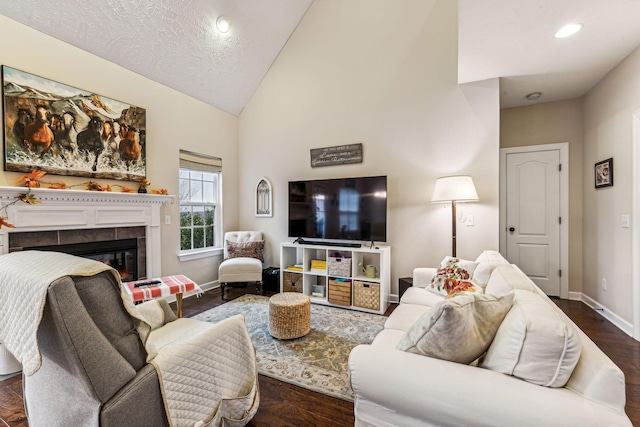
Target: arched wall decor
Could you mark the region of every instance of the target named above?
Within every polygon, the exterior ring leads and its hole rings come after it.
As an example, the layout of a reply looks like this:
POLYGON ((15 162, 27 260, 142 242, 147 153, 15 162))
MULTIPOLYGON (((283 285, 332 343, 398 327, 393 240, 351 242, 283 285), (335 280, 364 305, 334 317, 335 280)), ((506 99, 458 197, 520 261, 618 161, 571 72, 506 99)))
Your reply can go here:
POLYGON ((267 178, 263 177, 258 182, 256 187, 255 202, 255 217, 272 217, 273 215, 272 204, 273 206, 273 197, 272 188, 271 184, 267 178))

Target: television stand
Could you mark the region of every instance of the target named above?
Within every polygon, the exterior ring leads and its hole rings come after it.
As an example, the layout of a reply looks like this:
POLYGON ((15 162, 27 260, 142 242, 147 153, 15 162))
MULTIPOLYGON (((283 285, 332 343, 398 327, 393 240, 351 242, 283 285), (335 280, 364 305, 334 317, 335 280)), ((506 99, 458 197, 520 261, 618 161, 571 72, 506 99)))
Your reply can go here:
POLYGON ((360 248, 362 244, 358 243, 345 243, 337 242, 315 241, 307 241, 301 238, 297 238, 293 243, 308 245, 329 246, 339 247, 360 248))
POLYGON ((311 298, 311 303, 345 308, 379 314, 383 314, 388 309, 391 277, 390 247, 381 245, 375 248, 369 248, 367 244, 353 248, 345 247, 344 243, 316 242, 282 243, 280 249, 280 292, 301 292, 311 298))

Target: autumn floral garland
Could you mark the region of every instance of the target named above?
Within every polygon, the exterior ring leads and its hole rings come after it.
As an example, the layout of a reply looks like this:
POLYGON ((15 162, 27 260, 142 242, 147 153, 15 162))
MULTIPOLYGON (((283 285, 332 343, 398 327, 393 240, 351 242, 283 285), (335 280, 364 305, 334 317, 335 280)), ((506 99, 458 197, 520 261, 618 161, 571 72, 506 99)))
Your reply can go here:
MULTIPOLYGON (((47 173, 40 170, 34 170, 28 174, 16 179, 15 184, 23 185, 27 188, 27 192, 19 194, 15 200, 0 208, 0 230, 2 227, 15 228, 14 225, 8 222, 8 207, 20 202, 26 203, 32 205, 41 203, 40 199, 31 193, 31 188, 40 188, 42 184, 46 184, 51 189, 69 189, 83 186, 85 190, 103 192, 112 192, 114 188, 119 187, 121 192, 128 193, 138 192, 142 193, 146 193, 150 182, 145 179, 140 183, 138 190, 122 185, 109 185, 103 186, 93 181, 88 181, 83 183, 67 186, 63 181, 55 182, 46 182, 41 180, 47 173)), ((156 189, 149 190, 153 194, 158 194, 167 195, 169 190, 162 188, 156 189)))

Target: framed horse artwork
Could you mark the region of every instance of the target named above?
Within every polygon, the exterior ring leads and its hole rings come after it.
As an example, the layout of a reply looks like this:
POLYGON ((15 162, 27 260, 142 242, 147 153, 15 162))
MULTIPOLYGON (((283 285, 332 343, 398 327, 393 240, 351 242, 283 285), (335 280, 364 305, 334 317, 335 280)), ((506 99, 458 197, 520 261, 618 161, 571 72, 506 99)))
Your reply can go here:
POLYGON ((2 82, 4 114, 4 171, 27 172, 38 169, 51 174, 134 181, 144 181, 146 174, 146 110, 123 102, 2 65, 2 82))

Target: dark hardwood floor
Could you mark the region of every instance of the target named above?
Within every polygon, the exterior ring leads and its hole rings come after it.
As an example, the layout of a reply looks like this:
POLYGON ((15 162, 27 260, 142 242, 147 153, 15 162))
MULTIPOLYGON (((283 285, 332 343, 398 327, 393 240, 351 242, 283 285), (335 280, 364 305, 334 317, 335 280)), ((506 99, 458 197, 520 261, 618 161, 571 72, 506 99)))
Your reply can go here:
MULTIPOLYGON (((320 394, 261 375, 260 380, 261 403, 258 412, 249 425, 254 426, 294 427, 303 426, 353 426, 354 422, 353 407, 352 403, 320 394)), ((640 426, 640 343, 629 337, 583 303, 556 299, 556 304, 625 372, 627 397, 627 412, 634 425, 640 426)), ((0 382, 0 427, 28 427, 22 402, 21 375, 0 382)), ((184 317, 189 317, 226 302, 222 300, 218 291, 209 291, 199 298, 192 297, 184 300, 184 317)), ((245 288, 227 288, 225 295, 227 300, 235 298, 252 291, 252 287, 245 288)), ((392 305, 385 315, 389 315, 396 306, 392 305)))

